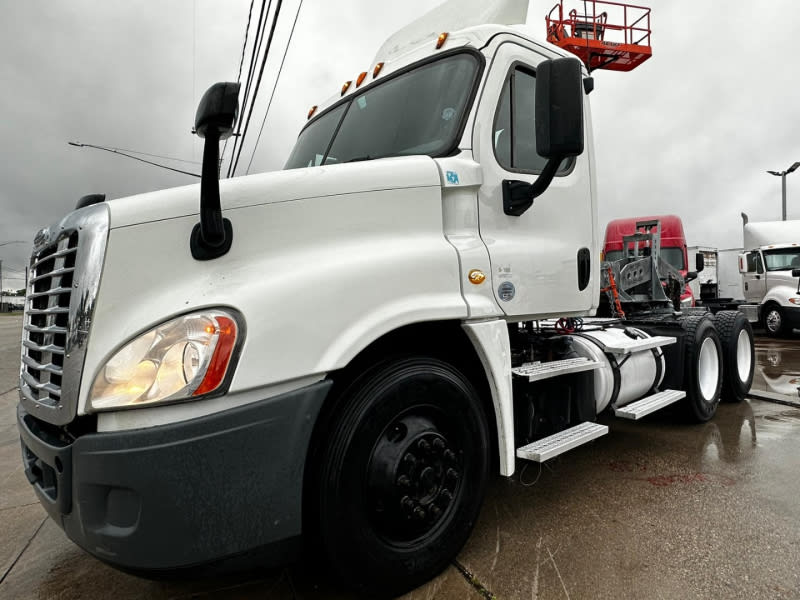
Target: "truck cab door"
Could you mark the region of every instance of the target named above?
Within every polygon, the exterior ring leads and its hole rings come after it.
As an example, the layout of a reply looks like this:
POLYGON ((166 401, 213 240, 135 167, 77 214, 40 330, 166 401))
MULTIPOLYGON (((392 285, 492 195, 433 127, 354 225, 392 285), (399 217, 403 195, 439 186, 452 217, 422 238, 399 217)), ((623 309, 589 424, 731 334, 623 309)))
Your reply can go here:
POLYGON ((479 191, 479 222, 480 234, 488 250, 492 269, 491 282, 497 302, 508 317, 540 318, 589 314, 595 310, 599 301, 599 262, 592 158, 591 129, 587 100, 584 95, 584 121, 585 149, 582 155, 564 161, 549 188, 520 217, 504 213, 502 184, 504 180, 536 181, 547 160, 537 155, 534 115, 537 65, 550 57, 515 42, 507 41, 499 44, 486 81, 473 132, 473 152, 483 171, 483 184, 479 191))
POLYGON ((760 251, 753 251, 746 254, 747 266, 747 272, 742 273, 745 299, 749 303, 760 304, 766 294, 766 274, 762 257, 760 251))

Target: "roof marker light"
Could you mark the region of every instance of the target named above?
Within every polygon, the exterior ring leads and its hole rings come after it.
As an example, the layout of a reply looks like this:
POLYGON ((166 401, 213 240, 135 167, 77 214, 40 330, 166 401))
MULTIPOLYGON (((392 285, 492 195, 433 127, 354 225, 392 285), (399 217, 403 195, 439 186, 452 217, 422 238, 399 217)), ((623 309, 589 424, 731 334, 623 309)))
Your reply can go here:
POLYGON ((377 77, 380 73, 385 63, 381 62, 375 66, 375 67, 373 71, 373 78, 377 78, 377 77))
POLYGON ((341 94, 343 97, 350 87, 352 83, 352 81, 346 81, 342 87, 341 94))
POLYGON ((312 117, 315 113, 318 107, 319 106, 315 105, 311 107, 308 113, 307 119, 311 119, 312 117))
POLYGON ((360 73, 356 81, 356 87, 360 87, 367 75, 369 73, 365 71, 365 72, 360 73))
POLYGON ((448 37, 448 32, 444 32, 439 35, 437 42, 436 47, 437 50, 442 48, 448 37))

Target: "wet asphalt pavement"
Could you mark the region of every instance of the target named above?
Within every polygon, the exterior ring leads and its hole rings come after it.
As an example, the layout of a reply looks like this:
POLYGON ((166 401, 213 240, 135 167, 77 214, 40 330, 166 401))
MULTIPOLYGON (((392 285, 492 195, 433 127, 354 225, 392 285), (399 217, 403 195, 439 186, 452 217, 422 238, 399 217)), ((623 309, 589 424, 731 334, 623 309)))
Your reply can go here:
MULTIPOLYGON (((800 337, 776 342, 759 337, 754 394, 798 403, 799 408, 753 398, 737 405, 722 405, 712 423, 689 426, 665 410, 636 423, 604 417, 611 434, 550 461, 541 468, 532 463, 512 479, 494 478, 474 533, 454 564, 432 582, 405 596, 409 599, 675 598, 800 598, 800 395, 800 337)), ((110 569, 72 544, 54 522, 46 518, 22 472, 14 415, 21 318, 0 315, 0 599, 197 598, 335 599, 350 597, 332 586, 321 568, 304 562, 283 570, 191 581, 152 582, 110 569)))

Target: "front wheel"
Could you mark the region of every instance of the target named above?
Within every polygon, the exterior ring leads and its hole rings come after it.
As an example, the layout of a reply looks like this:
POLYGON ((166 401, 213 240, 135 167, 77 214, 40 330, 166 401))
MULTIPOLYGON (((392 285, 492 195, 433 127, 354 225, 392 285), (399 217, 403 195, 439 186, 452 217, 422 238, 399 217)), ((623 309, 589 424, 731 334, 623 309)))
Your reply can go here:
POLYGON ((773 337, 781 337, 788 332, 788 327, 784 313, 780 306, 776 304, 769 304, 764 308, 763 321, 763 325, 768 334, 773 337))
POLYGON ((722 384, 723 364, 721 346, 719 336, 710 317, 705 315, 690 315, 681 324, 686 331, 685 346, 684 389, 687 393, 684 405, 689 418, 698 422, 706 422, 713 417, 719 404, 722 384))
POLYGON ((365 372, 344 391, 330 427, 326 448, 319 454, 318 505, 319 528, 323 550, 344 584, 370 597, 399 595, 420 585, 444 569, 467 541, 481 505, 487 482, 489 457, 488 428, 481 402, 471 383, 455 367, 434 358, 414 357, 380 365, 365 372))

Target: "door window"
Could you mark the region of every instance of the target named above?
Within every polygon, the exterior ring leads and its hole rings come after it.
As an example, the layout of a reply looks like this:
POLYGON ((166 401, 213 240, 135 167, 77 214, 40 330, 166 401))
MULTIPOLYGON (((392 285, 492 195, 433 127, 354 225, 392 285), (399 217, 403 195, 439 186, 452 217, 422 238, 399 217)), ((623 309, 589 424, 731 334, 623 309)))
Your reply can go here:
MULTIPOLYGON (((533 72, 521 67, 517 67, 512 70, 503 87, 493 129, 495 154, 498 162, 505 170, 538 173, 544 169, 547 160, 538 154, 536 148, 535 121, 535 102, 536 80, 533 72)), ((573 158, 564 160, 557 174, 562 175, 571 170, 573 158)))

